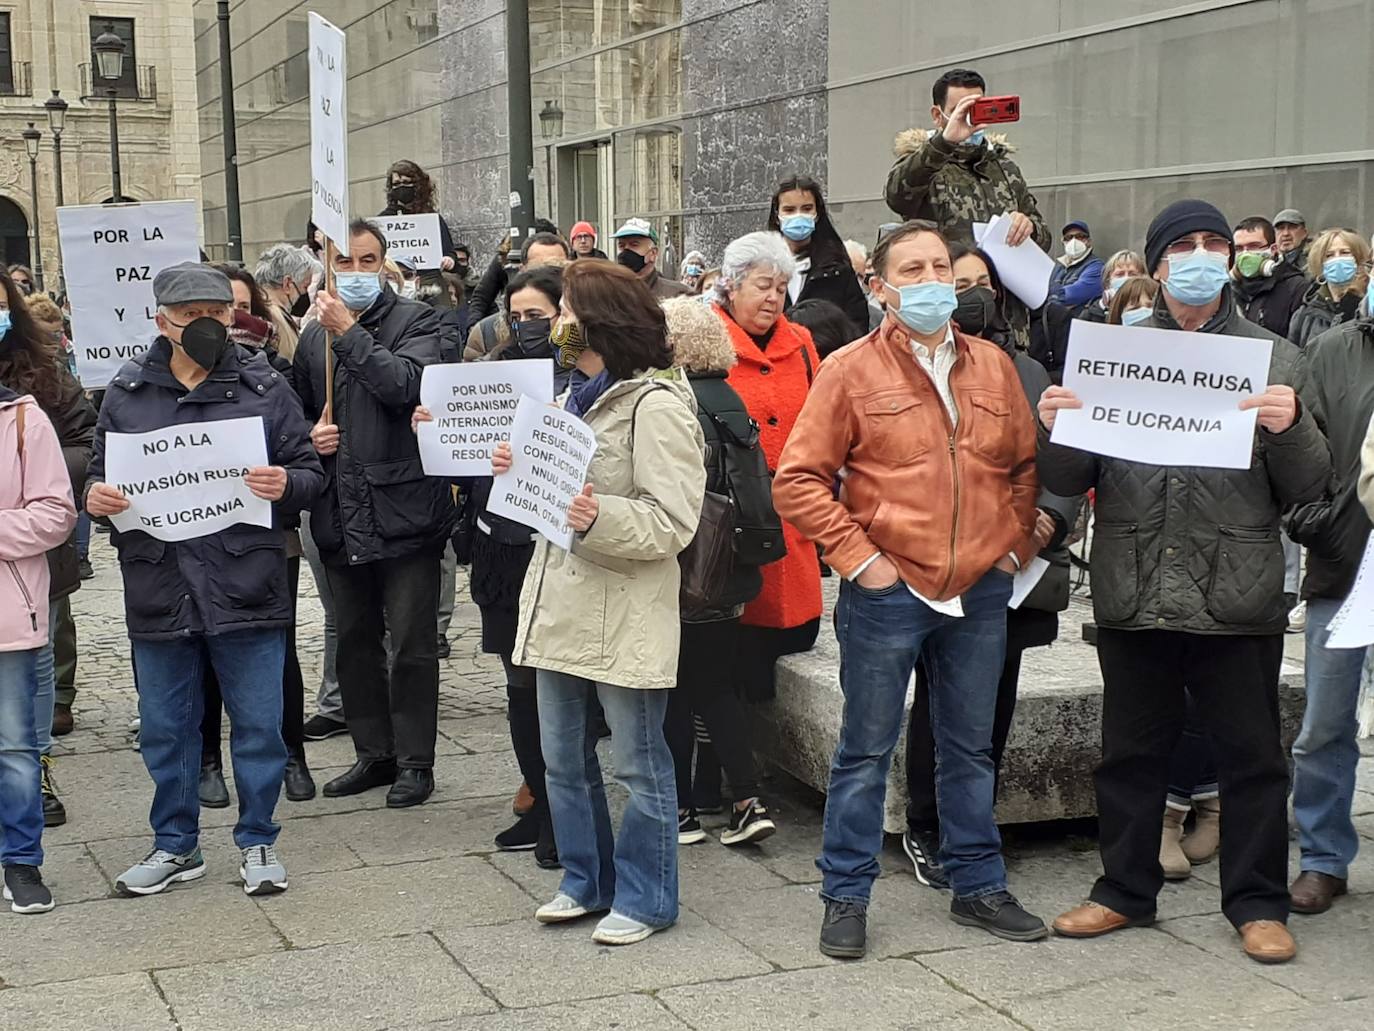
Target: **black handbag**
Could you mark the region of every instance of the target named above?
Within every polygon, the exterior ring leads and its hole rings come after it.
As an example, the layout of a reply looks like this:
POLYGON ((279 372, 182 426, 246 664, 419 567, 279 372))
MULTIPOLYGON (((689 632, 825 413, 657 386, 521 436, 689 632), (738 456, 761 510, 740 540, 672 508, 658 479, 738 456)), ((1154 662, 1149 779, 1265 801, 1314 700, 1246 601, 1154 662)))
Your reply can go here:
POLYGON ((679 554, 681 573, 680 601, 684 611, 704 609, 719 604, 728 589, 735 562, 734 544, 735 536, 734 506, 729 497, 707 490, 704 495, 701 516, 696 533, 688 547, 679 554))

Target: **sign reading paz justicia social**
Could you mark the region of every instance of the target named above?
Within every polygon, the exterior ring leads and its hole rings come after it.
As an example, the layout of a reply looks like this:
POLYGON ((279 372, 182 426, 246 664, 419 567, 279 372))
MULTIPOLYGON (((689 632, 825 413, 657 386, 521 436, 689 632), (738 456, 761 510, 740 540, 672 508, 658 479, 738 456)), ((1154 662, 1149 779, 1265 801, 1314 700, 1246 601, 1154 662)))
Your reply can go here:
POLYGON ((385 215, 376 217, 373 221, 381 230, 387 242, 388 256, 405 263, 418 270, 436 270, 440 268, 443 254, 440 238, 440 222, 438 213, 413 215, 385 215))
POLYGON ((488 512, 512 519, 540 532, 552 543, 566 550, 572 547, 574 532, 567 522, 567 513, 572 500, 584 489, 587 470, 596 448, 595 434, 586 423, 569 413, 526 396, 520 399, 510 434, 513 457, 512 469, 495 479, 488 505, 488 512))
POLYGON ((1103 455, 1161 466, 1176 465, 1244 469, 1251 465, 1257 410, 1240 411, 1241 400, 1265 392, 1273 343, 1266 340, 1074 321, 1071 326, 1063 382, 1083 402, 1080 410, 1059 410, 1051 437, 1054 442, 1103 455))
POLYGON ((549 359, 426 365, 421 380, 421 404, 431 412, 435 421, 417 424, 417 435, 423 469, 428 475, 453 476, 490 476, 491 456, 496 444, 511 439, 511 429, 522 394, 546 405, 553 400, 553 367, 549 359))
POLYGON ((252 494, 243 479, 251 468, 267 465, 265 429, 261 416, 172 426, 140 434, 107 433, 105 440, 106 482, 122 491, 131 504, 125 512, 110 518, 120 532, 140 530, 162 541, 180 541, 208 535, 241 523, 270 527, 272 523, 271 503, 252 494))
POLYGON ((78 376, 83 386, 91 390, 104 389, 121 366, 147 348, 157 335, 153 280, 160 270, 174 264, 199 261, 198 216, 195 201, 177 200, 124 205, 65 206, 56 211, 67 286, 72 308, 72 327, 78 376))
POLYGON ((349 243, 346 83, 346 38, 344 32, 314 12, 309 12, 308 20, 312 196, 311 219, 346 257, 349 243))

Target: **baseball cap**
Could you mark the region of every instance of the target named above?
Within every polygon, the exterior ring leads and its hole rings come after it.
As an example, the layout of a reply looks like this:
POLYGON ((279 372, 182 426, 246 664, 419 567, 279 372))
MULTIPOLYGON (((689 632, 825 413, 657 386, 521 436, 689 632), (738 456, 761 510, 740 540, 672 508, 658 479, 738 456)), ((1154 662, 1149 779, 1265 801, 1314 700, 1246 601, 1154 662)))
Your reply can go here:
POLYGON ((1079 220, 1067 222, 1061 230, 1061 235, 1071 229, 1076 228, 1080 230, 1086 235, 1091 237, 1089 226, 1085 221, 1079 220))
POLYGON ((648 237, 656 246, 659 241, 656 233, 649 221, 641 218, 629 218, 614 234, 615 239, 635 237, 648 237))

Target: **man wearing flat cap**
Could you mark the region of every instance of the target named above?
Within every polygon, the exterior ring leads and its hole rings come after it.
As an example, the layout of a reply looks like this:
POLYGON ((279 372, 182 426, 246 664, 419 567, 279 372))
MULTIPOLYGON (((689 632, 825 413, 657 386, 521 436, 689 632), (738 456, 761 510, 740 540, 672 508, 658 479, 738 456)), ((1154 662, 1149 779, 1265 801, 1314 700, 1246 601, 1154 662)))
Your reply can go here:
POLYGON ((119 553, 141 719, 141 755, 155 785, 150 818, 154 838, 151 851, 116 880, 123 895, 154 895, 177 882, 199 879, 208 870, 200 849, 198 787, 203 673, 207 662, 216 673, 232 727, 231 753, 241 813, 234 834, 244 892, 253 896, 286 890, 287 873, 274 848, 279 829, 273 818, 288 755, 281 735, 282 681, 287 630, 293 616, 281 519, 308 507, 321 490, 324 478, 299 398, 263 355, 232 344, 226 333, 233 320, 233 295, 228 277, 204 264, 186 263, 164 269, 154 278, 157 334, 149 349, 122 366, 109 385, 98 422, 85 499, 89 515, 103 519, 125 512, 130 504, 122 490, 106 482, 106 434, 133 434, 231 419, 261 417, 269 465, 250 469, 243 478, 253 495, 273 503, 274 527, 236 524, 220 531, 180 541, 164 541, 138 530, 113 531, 112 541, 119 553))
POLYGON ((1298 209, 1288 208, 1277 213, 1273 221, 1276 232, 1281 261, 1306 273, 1308 255, 1312 242, 1304 216, 1298 209))
POLYGON ((1163 875, 1159 853, 1171 759, 1192 707, 1212 745, 1225 813, 1220 828, 1222 913, 1240 934, 1246 955, 1261 963, 1284 963, 1297 953, 1289 932, 1287 766, 1280 739, 1278 684, 1287 616, 1279 519, 1285 508, 1320 499, 1333 470, 1328 445, 1299 389, 1308 389, 1303 355, 1292 345, 1242 317, 1228 287, 1233 250, 1230 224, 1212 204, 1182 199, 1160 211, 1147 230, 1145 265, 1161 286, 1148 327, 1188 334, 1196 348, 1225 348, 1233 342, 1208 336, 1264 339, 1273 344, 1268 379, 1238 406, 1258 413, 1251 462, 1247 469, 1155 465, 1105 456, 1050 442, 1057 411, 1083 405, 1067 387, 1047 388, 1040 401, 1039 472, 1043 487, 1067 496, 1096 490, 1091 577, 1103 682, 1102 761, 1095 774, 1103 873, 1086 903, 1058 917, 1053 928, 1063 936, 1088 938, 1154 922, 1163 875))

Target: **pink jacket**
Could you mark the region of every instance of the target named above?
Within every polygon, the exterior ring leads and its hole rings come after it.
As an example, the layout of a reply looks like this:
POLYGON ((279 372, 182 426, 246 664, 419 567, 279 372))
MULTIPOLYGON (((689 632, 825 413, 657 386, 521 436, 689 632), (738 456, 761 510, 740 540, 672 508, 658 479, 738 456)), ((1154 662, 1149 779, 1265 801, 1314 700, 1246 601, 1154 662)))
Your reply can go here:
POLYGON ((56 434, 49 420, 31 396, 19 396, 0 387, 0 651, 32 650, 47 643, 49 575, 46 553, 67 539, 77 521, 68 473, 56 434), (18 436, 18 411, 21 405, 25 410, 24 449, 21 461, 18 436))

